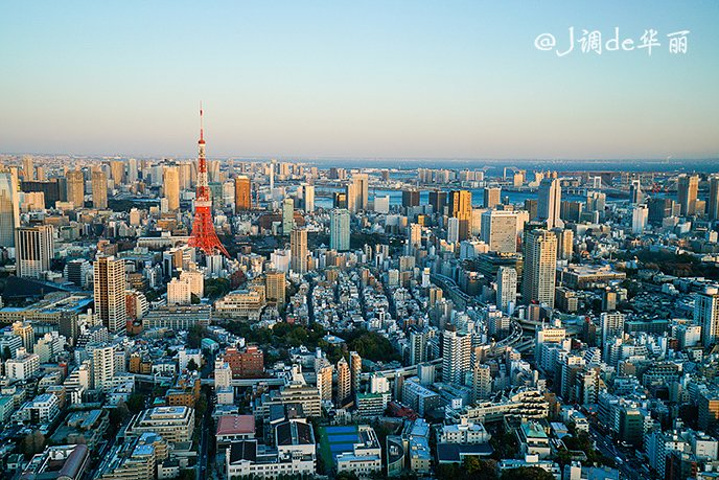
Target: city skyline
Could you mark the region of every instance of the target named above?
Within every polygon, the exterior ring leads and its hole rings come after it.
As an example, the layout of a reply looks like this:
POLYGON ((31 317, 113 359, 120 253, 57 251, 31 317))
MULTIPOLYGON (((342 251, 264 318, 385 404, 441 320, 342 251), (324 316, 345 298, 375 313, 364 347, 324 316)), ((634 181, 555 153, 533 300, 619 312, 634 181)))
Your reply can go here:
POLYGON ((636 2, 619 13, 609 5, 525 2, 423 4, 381 3, 354 5, 285 4, 274 10, 259 5, 216 3, 200 7, 162 3, 115 6, 76 3, 62 6, 49 3, 21 4, 0 22, 0 55, 9 73, 0 80, 7 99, 0 115, 0 142, 7 153, 193 157, 198 101, 206 102, 209 157, 490 159, 653 159, 714 158, 719 157, 716 87, 719 76, 718 34, 711 25, 719 15, 719 4, 703 1, 685 5, 636 2), (650 56, 634 52, 581 53, 560 58, 533 46, 536 36, 549 31, 564 43, 568 27, 596 29, 609 38, 615 26, 624 35, 637 39, 646 28, 657 29, 663 45, 650 56), (687 54, 673 56, 666 51, 666 33, 689 29, 687 54))

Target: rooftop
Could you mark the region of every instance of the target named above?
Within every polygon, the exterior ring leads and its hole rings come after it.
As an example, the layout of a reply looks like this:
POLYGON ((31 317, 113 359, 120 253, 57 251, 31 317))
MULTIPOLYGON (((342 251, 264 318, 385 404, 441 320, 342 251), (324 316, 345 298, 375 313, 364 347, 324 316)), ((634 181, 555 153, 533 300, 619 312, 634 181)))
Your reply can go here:
POLYGON ((216 433, 218 435, 254 434, 255 430, 255 419, 253 415, 224 415, 219 418, 216 433))

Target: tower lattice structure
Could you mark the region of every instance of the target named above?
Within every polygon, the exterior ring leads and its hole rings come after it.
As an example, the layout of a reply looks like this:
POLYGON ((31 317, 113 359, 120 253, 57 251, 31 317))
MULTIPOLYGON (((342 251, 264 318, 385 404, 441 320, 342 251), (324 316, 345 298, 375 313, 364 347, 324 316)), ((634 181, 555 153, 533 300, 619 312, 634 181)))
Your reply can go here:
POLYGON ((210 255, 220 252, 229 258, 229 254, 220 241, 215 230, 212 217, 212 203, 209 186, 207 162, 205 154, 204 125, 203 127, 203 111, 201 106, 200 111, 200 138, 198 142, 197 179, 197 184, 195 204, 195 213, 191 237, 188 242, 189 246, 199 248, 204 251, 206 255, 210 255))

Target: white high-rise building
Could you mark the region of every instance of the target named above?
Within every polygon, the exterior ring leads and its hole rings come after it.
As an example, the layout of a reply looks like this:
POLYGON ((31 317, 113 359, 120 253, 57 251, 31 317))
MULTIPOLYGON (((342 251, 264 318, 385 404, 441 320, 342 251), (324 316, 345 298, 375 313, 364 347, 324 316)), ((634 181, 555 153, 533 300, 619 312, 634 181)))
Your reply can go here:
POLYGON ((719 287, 714 286, 710 287, 706 287, 704 292, 697 294, 695 300, 694 321, 702 327, 702 343, 706 348, 716 343, 719 339, 719 287))
POLYGON ((546 221, 547 227, 550 230, 554 228, 563 226, 563 222, 560 219, 561 193, 561 187, 559 179, 555 178, 545 178, 540 182, 537 209, 538 219, 542 221, 546 221))
POLYGON ((498 270, 496 278, 497 290, 497 297, 496 306, 503 312, 511 314, 517 299, 517 273, 514 268, 502 266, 498 270))
POLYGON ((282 206, 282 232, 284 235, 288 235, 294 227, 294 200, 288 197, 283 200, 282 206))
POLYGON ((128 160, 127 173, 127 182, 130 184, 137 182, 139 178, 138 171, 138 162, 136 158, 131 158, 128 160))
POLYGON ((113 378, 116 372, 115 361, 115 348, 111 345, 92 347, 91 357, 93 388, 101 390, 108 390, 113 384, 113 378))
POLYGON ((460 238, 460 220, 454 217, 450 217, 447 222, 447 242, 453 244, 458 243, 460 238))
POLYGON ((465 379, 466 374, 470 371, 471 349, 471 336, 464 333, 460 333, 454 325, 448 325, 443 334, 442 341, 443 352, 442 353, 442 377, 443 381, 448 383, 463 384, 465 379))
POLYGON ((482 213, 481 230, 481 238, 489 247, 490 251, 502 253, 515 253, 517 242, 517 224, 518 220, 516 212, 512 211, 498 210, 489 210, 482 213))
POLYGON ((557 250, 557 239, 555 233, 542 229, 537 229, 528 233, 525 248, 526 257, 524 267, 523 297, 526 303, 536 302, 547 305, 552 308, 554 307, 555 297, 556 266, 557 250))
POLYGON ((632 210, 632 233, 637 234, 641 234, 647 226, 648 220, 648 207, 645 205, 636 205, 632 210))
POLYGON ((17 258, 17 270, 18 276, 22 277, 39 278, 42 272, 49 271, 51 266, 51 261, 54 255, 54 240, 53 227, 49 225, 44 225, 35 227, 23 227, 17 229, 17 250, 16 254, 17 258))
POLYGON ((622 337, 624 333, 625 315, 620 312, 603 312, 600 316, 600 325, 602 336, 602 343, 605 344, 610 337, 622 337))
POLYGON ((94 264, 94 297, 96 313, 110 332, 117 332, 125 329, 127 317, 126 311, 125 292, 126 286, 124 261, 110 256, 97 258, 94 264))
POLYGON ((346 251, 350 249, 350 214, 348 210, 344 209, 333 209, 330 213, 330 248, 339 251, 346 251))
POLYGON ((314 212, 315 208, 315 189, 314 185, 305 184, 302 186, 303 198, 303 205, 305 212, 314 212))

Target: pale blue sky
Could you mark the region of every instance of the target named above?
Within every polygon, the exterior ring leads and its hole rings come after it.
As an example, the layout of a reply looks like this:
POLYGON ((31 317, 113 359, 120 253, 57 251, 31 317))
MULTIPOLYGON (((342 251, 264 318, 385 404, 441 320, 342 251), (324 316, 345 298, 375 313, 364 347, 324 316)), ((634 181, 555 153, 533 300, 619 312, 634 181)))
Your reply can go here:
POLYGON ((193 155, 196 146, 198 101, 204 101, 209 156, 290 156, 493 158, 618 158, 706 157, 719 155, 719 8, 718 1, 547 0, 292 2, 140 2, 4 1, 0 5, 0 152, 148 155, 193 155), (548 31, 565 43, 569 26, 599 30, 609 36, 615 26, 636 42, 647 27, 657 29, 662 46, 650 57, 639 51, 594 55, 575 52, 563 58, 534 49, 534 37, 548 31), (689 28, 689 53, 677 57, 667 54, 666 33, 689 28))

